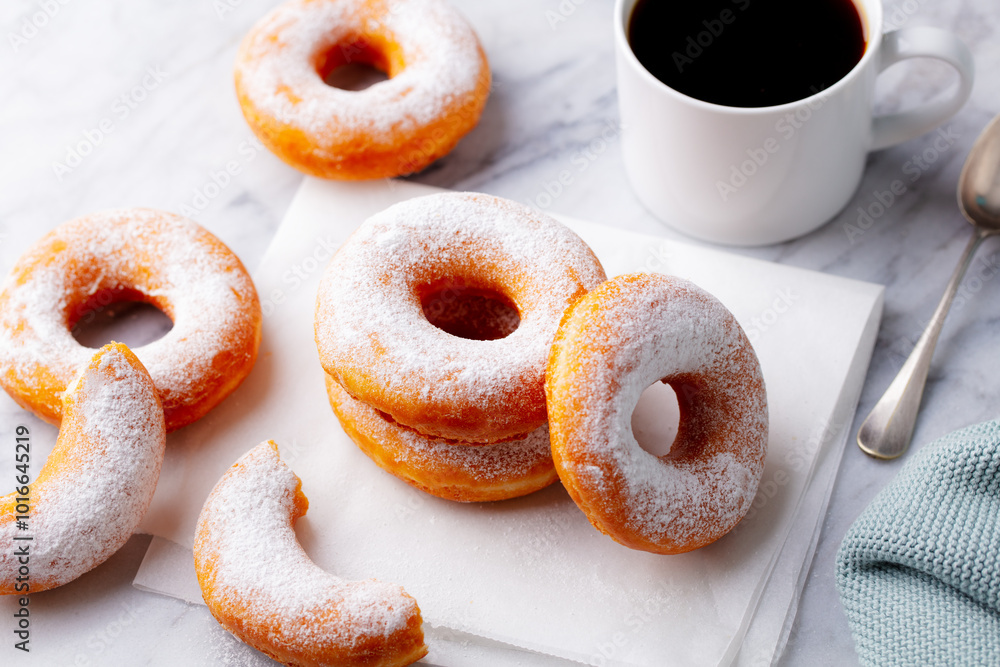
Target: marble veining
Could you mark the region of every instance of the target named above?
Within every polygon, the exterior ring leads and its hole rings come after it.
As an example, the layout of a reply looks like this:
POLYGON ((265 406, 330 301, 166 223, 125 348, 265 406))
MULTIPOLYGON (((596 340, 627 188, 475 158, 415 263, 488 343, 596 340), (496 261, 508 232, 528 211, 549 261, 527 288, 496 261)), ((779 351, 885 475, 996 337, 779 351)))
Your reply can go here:
MULTIPOLYGON (((0 273, 45 230, 80 214, 109 207, 143 205, 184 212, 216 233, 254 269, 302 178, 255 143, 240 114, 231 83, 231 64, 240 37, 275 0, 187 0, 167 3, 150 0, 10 0, 0 7, 0 273), (237 175, 224 173, 231 162, 238 163, 237 175)), ((475 25, 490 59, 496 84, 480 125, 448 156, 412 180, 450 188, 482 190, 558 212, 679 239, 643 209, 626 183, 620 152, 611 27, 612 0, 453 0, 475 25)), ((1000 12, 994 0, 902 0, 885 4, 887 22, 900 26, 932 25, 948 28, 962 37, 974 52, 978 76, 971 101, 939 131, 870 156, 862 184, 852 200, 834 220, 809 236, 777 246, 734 250, 748 255, 887 285, 885 315, 853 430, 901 366, 940 295, 971 230, 957 210, 954 191, 961 165, 977 133, 1000 108, 1000 12), (897 179, 907 187, 890 205, 876 206, 897 179)), ((32 612, 39 620, 32 638, 38 647, 58 645, 67 664, 265 664, 218 629, 205 609, 139 592, 128 586, 148 538, 137 537, 106 565, 71 586, 33 598, 32 612)), ((1000 318, 1000 239, 990 239, 980 251, 940 340, 914 439, 915 449, 952 429, 999 416, 1000 389, 997 329, 1000 318)), ((849 524, 903 463, 874 461, 848 445, 782 664, 852 664, 857 660, 833 584, 833 556, 849 524)), ((895 66, 880 80, 878 109, 893 110, 916 104, 951 81, 951 73, 934 63, 895 66)), ((11 434, 14 423, 30 423, 39 434, 55 432, 0 397, 0 434, 11 434)), ((6 638, 0 654, 10 655, 6 638)))

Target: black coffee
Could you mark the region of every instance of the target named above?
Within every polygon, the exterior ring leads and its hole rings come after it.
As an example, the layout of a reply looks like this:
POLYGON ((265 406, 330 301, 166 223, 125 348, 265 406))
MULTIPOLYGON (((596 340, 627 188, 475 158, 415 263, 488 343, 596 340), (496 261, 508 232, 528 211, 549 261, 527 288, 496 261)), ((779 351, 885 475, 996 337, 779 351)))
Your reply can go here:
POLYGON ((803 99, 832 85, 845 76, 861 59, 866 47, 860 14, 851 0, 638 0, 628 24, 628 37, 632 50, 646 69, 671 88, 699 100, 732 107, 758 107, 778 105, 803 99))

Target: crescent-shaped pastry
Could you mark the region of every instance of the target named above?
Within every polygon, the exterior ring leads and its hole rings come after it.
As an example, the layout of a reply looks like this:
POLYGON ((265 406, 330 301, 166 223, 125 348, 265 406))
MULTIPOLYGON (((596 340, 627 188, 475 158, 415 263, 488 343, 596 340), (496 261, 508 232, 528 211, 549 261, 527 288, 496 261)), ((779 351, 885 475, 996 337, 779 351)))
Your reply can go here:
POLYGON ((274 441, 266 441, 248 452, 225 473, 207 500, 198 521, 194 549, 195 567, 205 602, 222 626, 246 643, 283 664, 299 666, 388 667, 408 665, 426 655, 420 612, 415 600, 398 586, 370 579, 354 582, 342 580, 315 565, 298 543, 293 526, 309 507, 298 477, 280 458, 274 441))
POLYGON ((27 467, 14 492, 0 498, 0 594, 30 594, 63 585, 102 563, 123 546, 142 519, 153 497, 165 449, 164 413, 153 381, 137 357, 124 344, 112 343, 102 347, 76 375, 62 395, 61 422, 57 443, 35 481, 27 485, 27 467))

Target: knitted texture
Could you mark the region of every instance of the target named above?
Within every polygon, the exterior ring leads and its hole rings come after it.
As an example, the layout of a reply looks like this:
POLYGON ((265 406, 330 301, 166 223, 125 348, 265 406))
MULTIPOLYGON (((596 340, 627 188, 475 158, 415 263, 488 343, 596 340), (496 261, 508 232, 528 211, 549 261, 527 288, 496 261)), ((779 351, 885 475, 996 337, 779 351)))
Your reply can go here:
POLYGON ((873 501, 847 532, 838 554, 837 583, 862 664, 869 665, 1000 665, 1000 422, 987 422, 949 434, 917 452, 897 476, 873 501))

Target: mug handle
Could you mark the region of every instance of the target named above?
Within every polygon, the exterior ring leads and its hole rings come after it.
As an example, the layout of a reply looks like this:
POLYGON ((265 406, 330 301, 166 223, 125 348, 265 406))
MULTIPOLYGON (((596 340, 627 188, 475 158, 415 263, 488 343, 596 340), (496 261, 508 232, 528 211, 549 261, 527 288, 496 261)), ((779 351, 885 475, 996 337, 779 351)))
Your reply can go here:
POLYGON ((927 27, 910 27, 883 34, 883 43, 880 55, 879 72, 902 60, 917 57, 931 57, 947 62, 958 72, 960 79, 957 91, 949 98, 934 101, 914 109, 896 113, 878 116, 873 119, 873 141, 871 150, 878 150, 900 143, 925 133, 939 125, 959 110, 968 99, 971 93, 974 75, 974 65, 972 55, 966 46, 958 37, 942 29, 927 27))

